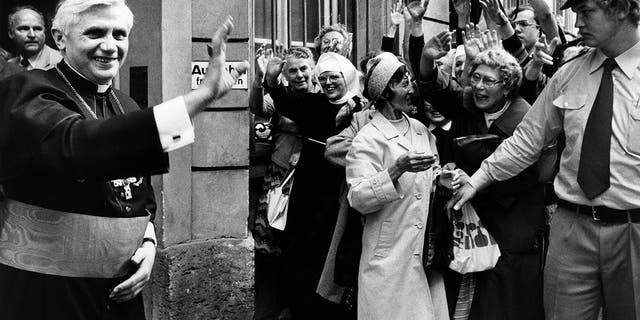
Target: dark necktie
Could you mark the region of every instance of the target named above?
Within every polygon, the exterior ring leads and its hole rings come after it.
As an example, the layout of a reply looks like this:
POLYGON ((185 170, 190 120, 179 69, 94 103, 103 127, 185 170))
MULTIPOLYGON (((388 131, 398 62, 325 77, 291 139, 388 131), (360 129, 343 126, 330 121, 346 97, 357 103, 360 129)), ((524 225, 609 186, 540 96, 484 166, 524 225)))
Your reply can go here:
POLYGON ((24 58, 22 58, 20 62, 21 66, 25 67, 23 68, 28 68, 30 64, 28 59, 24 58))
POLYGON ((603 64, 603 73, 600 85, 591 111, 588 118, 584 133, 579 165, 577 181, 587 197, 590 200, 601 194, 610 187, 610 144, 612 132, 613 86, 612 71, 616 65, 614 58, 607 58, 603 64))

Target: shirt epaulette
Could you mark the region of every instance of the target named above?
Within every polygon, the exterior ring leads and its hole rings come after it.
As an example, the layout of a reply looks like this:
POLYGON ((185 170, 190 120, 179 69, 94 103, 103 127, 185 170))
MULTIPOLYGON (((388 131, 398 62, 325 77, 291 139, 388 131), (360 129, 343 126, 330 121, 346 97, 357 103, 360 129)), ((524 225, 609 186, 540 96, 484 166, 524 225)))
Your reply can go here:
POLYGON ((571 58, 559 65, 558 69, 562 68, 563 66, 568 64, 578 58, 584 55, 589 52, 592 48, 588 47, 585 47, 575 56, 571 58))

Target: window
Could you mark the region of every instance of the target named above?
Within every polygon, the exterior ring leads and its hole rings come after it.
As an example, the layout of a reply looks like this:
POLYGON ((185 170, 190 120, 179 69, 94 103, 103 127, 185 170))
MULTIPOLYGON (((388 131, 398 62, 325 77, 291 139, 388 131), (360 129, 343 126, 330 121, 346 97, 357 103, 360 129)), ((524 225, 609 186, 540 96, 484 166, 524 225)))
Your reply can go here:
POLYGON ((355 17, 354 1, 342 0, 254 0, 254 22, 255 44, 262 44, 271 43, 272 39, 289 46, 302 46, 313 47, 313 41, 322 26, 337 23, 345 24, 350 32, 353 32, 355 25, 354 17, 355 17))

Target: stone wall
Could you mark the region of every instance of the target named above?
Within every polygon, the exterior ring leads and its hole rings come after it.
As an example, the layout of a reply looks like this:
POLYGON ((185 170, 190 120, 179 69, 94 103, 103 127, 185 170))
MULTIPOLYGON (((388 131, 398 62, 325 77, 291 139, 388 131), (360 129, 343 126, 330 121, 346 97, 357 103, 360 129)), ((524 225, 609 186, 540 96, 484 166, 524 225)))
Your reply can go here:
MULTIPOLYGON (((253 244, 247 234, 246 219, 248 214, 249 132, 248 90, 238 89, 211 105, 193 121, 197 140, 193 145, 169 153, 171 167, 169 173, 153 179, 159 209, 155 221, 159 244, 151 282, 143 293, 148 319, 251 319, 253 315, 253 244)), ((227 46, 227 61, 249 60, 250 52, 249 47, 252 42, 250 0, 231 1, 213 0, 128 0, 136 20, 131 34, 129 56, 120 73, 120 88, 131 95, 142 85, 131 72, 132 68, 145 68, 149 107, 191 91, 191 61, 208 61, 206 46, 218 26, 228 14, 233 16, 235 28, 227 46)))

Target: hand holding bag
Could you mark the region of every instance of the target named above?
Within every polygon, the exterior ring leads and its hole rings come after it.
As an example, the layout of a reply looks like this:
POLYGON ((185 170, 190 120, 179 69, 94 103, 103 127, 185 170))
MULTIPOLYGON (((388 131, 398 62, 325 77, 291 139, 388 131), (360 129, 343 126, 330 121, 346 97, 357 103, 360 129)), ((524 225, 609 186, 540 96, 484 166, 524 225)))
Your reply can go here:
POLYGON ((482 224, 474 208, 470 203, 466 203, 459 211, 454 211, 452 215, 453 225, 453 259, 450 264, 449 268, 459 273, 463 274, 488 270, 494 268, 501 254, 498 246, 494 239, 482 224))
POLYGON ((268 221, 271 227, 283 231, 286 225, 288 208, 289 196, 293 182, 293 175, 296 169, 292 169, 280 185, 268 191, 267 196, 268 209, 267 214, 268 221))

